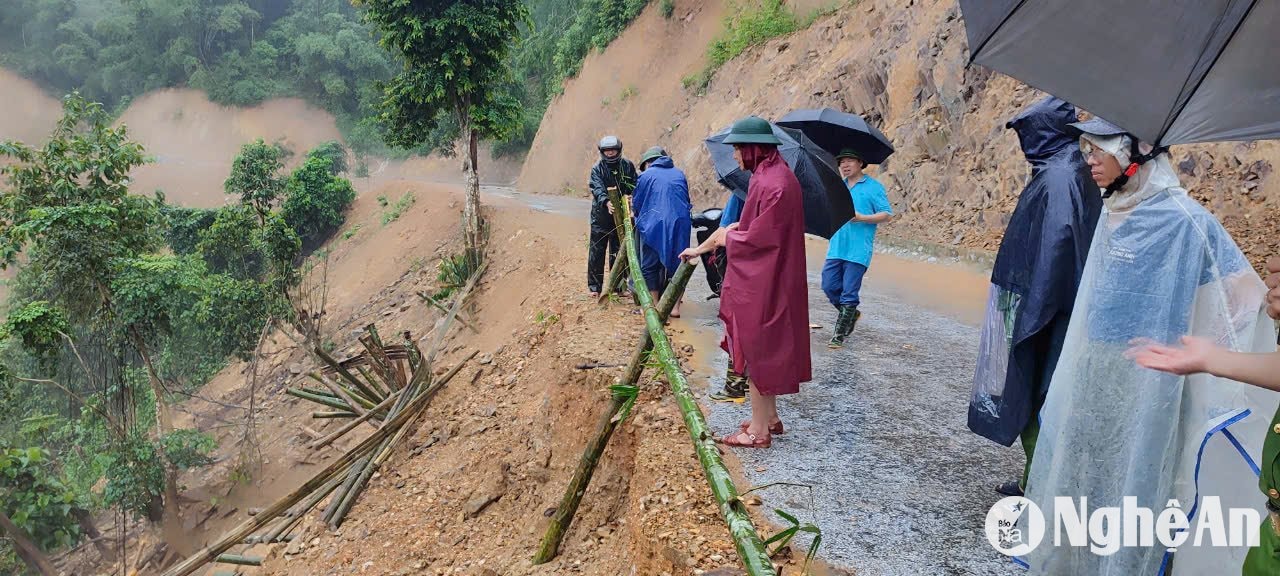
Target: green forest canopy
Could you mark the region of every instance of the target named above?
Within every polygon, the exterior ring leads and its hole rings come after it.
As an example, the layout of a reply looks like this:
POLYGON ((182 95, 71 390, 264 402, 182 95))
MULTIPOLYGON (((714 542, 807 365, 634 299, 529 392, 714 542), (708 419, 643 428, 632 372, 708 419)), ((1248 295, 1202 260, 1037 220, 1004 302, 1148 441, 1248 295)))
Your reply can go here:
MULTIPOLYGON (((389 79, 397 68, 348 0, 6 0, 0 3, 0 64, 34 80, 58 96, 75 90, 119 113, 134 98, 154 89, 185 86, 204 90, 215 103, 249 106, 273 97, 300 97, 333 113, 350 146, 359 154, 386 152, 373 118, 381 96, 376 83, 389 79)), ((508 141, 495 144, 496 154, 516 155, 528 150, 549 100, 559 93, 564 78, 575 76, 589 51, 607 46, 645 6, 647 0, 528 0, 533 25, 515 47, 510 63, 511 79, 504 88, 523 103, 522 127, 508 141)), ((420 152, 449 151, 453 129, 444 125, 420 152)))

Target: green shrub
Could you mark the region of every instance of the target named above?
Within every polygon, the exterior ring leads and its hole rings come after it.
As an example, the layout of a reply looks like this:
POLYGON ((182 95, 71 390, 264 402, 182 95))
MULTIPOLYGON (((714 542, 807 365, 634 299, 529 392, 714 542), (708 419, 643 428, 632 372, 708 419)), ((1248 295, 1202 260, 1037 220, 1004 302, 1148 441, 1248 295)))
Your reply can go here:
POLYGON ((184 255, 196 253, 201 231, 212 226, 219 211, 215 209, 202 209, 163 205, 160 210, 166 225, 165 239, 166 243, 175 254, 184 255))
POLYGON ((313 250, 329 238, 344 222, 346 210, 357 196, 349 180, 333 176, 331 160, 313 156, 308 158, 290 177, 286 186, 286 197, 281 210, 284 219, 300 238, 304 250, 313 250))
POLYGON ((339 142, 330 140, 320 144, 315 148, 308 152, 308 158, 322 158, 330 160, 331 164, 331 172, 334 176, 344 173, 348 171, 348 153, 345 147, 339 142))
POLYGON ((717 70, 750 47, 762 44, 774 38, 794 32, 813 21, 801 22, 792 10, 780 0, 759 0, 746 6, 731 3, 728 9, 729 15, 725 18, 723 31, 709 46, 707 52, 707 64, 702 71, 682 79, 682 84, 686 89, 702 94, 717 70))
POLYGON ((674 12, 675 7, 673 0, 661 0, 660 8, 662 16, 667 19, 671 18, 674 12))
POLYGON ((52 465, 48 451, 38 447, 0 449, 0 505, 16 526, 25 530, 39 547, 46 551, 73 544, 79 537, 79 529, 72 512, 76 504, 76 496, 63 482, 52 465))

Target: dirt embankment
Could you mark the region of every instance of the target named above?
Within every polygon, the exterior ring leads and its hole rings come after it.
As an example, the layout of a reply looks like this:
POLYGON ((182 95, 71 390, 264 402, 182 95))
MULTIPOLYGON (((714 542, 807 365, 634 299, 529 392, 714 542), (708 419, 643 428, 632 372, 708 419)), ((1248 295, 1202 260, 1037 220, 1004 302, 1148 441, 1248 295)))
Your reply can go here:
MULTIPOLYGON (((858 113, 878 124, 898 149, 890 161, 870 172, 885 183, 899 218, 885 234, 944 245, 984 250, 995 249, 1028 171, 1015 135, 1003 128, 1006 120, 1040 95, 1011 79, 977 66, 965 69, 968 53, 959 7, 953 0, 862 0, 816 21, 810 28, 749 50, 719 70, 704 96, 689 94, 681 87, 680 78, 701 68, 700 56, 719 23, 720 2, 701 3, 690 24, 663 20, 653 7, 603 53, 589 58, 578 79, 571 81, 545 117, 520 182, 523 188, 548 193, 580 190, 594 157, 594 141, 605 131, 615 131, 625 140, 632 157, 653 143, 665 145, 688 175, 696 204, 718 203, 724 191, 716 184, 701 140, 748 113, 776 119, 791 109, 829 106, 858 113), (623 107, 601 100, 628 85, 641 86, 623 107), (664 74, 656 76, 640 63, 662 61, 664 74)), ((1220 217, 1255 263, 1280 248, 1272 235, 1280 225, 1280 178, 1273 171, 1280 159, 1280 142, 1178 146, 1173 156, 1187 188, 1220 217)), ((677 2, 677 16, 691 10, 677 2)))
MULTIPOLYGON (((622 368, 574 369, 581 363, 625 364, 643 325, 628 305, 599 306, 582 295, 579 246, 586 229, 576 218, 533 210, 506 200, 490 210, 493 242, 492 264, 474 296, 473 331, 455 325, 436 365, 440 373, 474 350, 480 353, 433 401, 417 427, 375 477, 339 532, 325 530, 317 509, 301 526, 293 543, 234 550, 267 558, 263 568, 244 568, 246 574, 609 574, 680 575, 736 566, 736 557, 665 384, 645 376, 642 395, 630 419, 617 430, 556 561, 536 568, 528 564, 547 521, 546 511, 556 506, 603 409, 609 404, 609 387, 622 368)), ((457 247, 460 192, 452 187, 394 180, 360 195, 345 227, 329 245, 329 332, 340 353, 357 352, 356 332, 373 321, 386 339, 408 330, 423 343, 441 314, 416 295, 433 287, 437 260, 457 247), (397 220, 383 226, 376 195, 392 198, 412 192, 418 202, 397 220)), ((314 405, 283 394, 283 389, 304 379, 312 365, 288 338, 274 336, 264 350, 256 396, 263 466, 247 483, 234 481, 230 471, 242 448, 238 444, 250 392, 247 364, 235 362, 182 406, 180 425, 218 431, 220 464, 182 479, 192 504, 183 508, 189 540, 177 546, 186 554, 243 520, 249 508, 263 506, 291 490, 360 439, 365 430, 318 452, 305 447, 315 436, 335 430, 342 422, 309 418, 314 405)), ((134 524, 129 557, 147 557, 156 546, 156 537, 134 524)), ((88 547, 70 565, 75 573, 102 574, 109 570, 88 547)), ((686 341, 694 328, 677 321, 672 330, 677 342, 686 341)), ((682 354, 688 362, 696 350, 684 344, 682 354)))

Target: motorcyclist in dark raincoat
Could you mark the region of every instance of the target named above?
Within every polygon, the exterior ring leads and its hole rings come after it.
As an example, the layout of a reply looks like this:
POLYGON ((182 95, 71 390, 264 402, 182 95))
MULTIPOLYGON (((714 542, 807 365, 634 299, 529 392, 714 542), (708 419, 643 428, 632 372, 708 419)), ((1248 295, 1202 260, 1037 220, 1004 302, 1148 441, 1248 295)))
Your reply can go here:
POLYGON ((589 185, 592 196, 587 278, 588 287, 593 297, 598 296, 602 289, 606 253, 608 255, 609 267, 613 266, 620 248, 618 232, 608 197, 607 189, 615 186, 622 195, 630 196, 638 179, 636 169, 632 162, 622 157, 622 142, 615 136, 606 136, 600 140, 598 147, 601 158, 592 168, 589 185))
MULTIPOLYGON (((992 272, 992 284, 967 423, 973 432, 1007 446, 1021 436, 1029 471, 1039 429, 1037 414, 1044 401, 1064 341, 1074 301, 1102 205, 1101 194, 1079 149, 1078 134, 1070 125, 1078 119, 1073 105, 1049 96, 1028 107, 1005 125, 1016 131, 1032 173, 1007 226, 992 272)), ((1007 482, 996 489, 1006 495, 1020 495, 1025 488, 1026 471, 1019 482, 1007 482)))

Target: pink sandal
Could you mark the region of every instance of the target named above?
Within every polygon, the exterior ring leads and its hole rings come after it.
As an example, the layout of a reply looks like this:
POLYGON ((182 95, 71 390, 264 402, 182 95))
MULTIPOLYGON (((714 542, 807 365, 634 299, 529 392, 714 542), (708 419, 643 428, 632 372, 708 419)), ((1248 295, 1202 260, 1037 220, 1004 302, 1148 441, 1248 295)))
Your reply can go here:
MULTIPOLYGON (((771 435, 780 435, 785 434, 784 426, 781 420, 769 426, 769 431, 771 435)), ((750 425, 750 418, 742 422, 739 427, 741 432, 745 434, 748 430, 750 425)))
POLYGON ((761 439, 755 435, 744 432, 739 432, 731 434, 719 439, 718 442, 727 446, 731 446, 749 448, 769 448, 771 445, 771 437, 767 436, 761 439), (740 439, 746 437, 746 442, 740 439))

